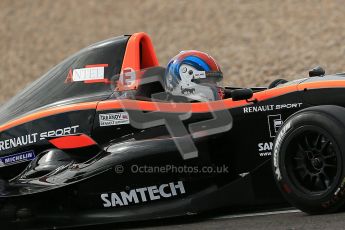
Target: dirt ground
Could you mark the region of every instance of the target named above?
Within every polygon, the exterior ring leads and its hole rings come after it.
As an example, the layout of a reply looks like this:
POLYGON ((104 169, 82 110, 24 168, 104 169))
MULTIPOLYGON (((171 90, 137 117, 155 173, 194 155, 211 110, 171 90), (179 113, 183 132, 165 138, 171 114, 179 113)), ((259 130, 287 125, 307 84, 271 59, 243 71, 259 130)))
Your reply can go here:
POLYGON ((207 52, 216 58, 222 67, 225 76, 225 80, 228 84, 241 86, 258 85, 266 85, 276 78, 294 79, 307 75, 307 70, 316 65, 324 66, 327 73, 332 73, 345 71, 345 1, 291 0, 284 1, 268 0, 248 0, 214 1, 192 0, 184 1, 134 0, 0 0, 0 102, 3 102, 69 55, 90 44, 110 37, 144 31, 151 35, 161 65, 165 65, 172 56, 185 49, 195 49, 207 52))

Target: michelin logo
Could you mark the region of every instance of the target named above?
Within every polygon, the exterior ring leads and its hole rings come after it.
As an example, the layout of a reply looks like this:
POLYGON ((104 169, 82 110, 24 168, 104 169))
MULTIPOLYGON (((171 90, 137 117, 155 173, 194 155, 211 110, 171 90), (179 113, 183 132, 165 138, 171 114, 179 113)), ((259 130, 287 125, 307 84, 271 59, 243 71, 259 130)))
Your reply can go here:
POLYGON ((131 204, 136 204, 155 200, 159 200, 164 198, 168 198, 184 194, 186 193, 184 186, 182 181, 178 181, 176 184, 172 182, 167 184, 163 184, 159 186, 153 186, 133 189, 128 192, 124 191, 116 193, 107 193, 101 194, 101 199, 103 202, 103 207, 107 208, 110 207, 127 206, 131 204))
POLYGON ((99 114, 99 119, 100 125, 101 127, 108 126, 113 126, 125 124, 129 124, 129 116, 127 112, 119 112, 117 113, 111 113, 103 114, 99 114))
POLYGON ((5 167, 11 165, 18 164, 24 162, 33 160, 35 157, 34 151, 33 150, 29 150, 31 151, 28 151, 11 155, 9 156, 0 157, 0 168, 3 167, 5 167))

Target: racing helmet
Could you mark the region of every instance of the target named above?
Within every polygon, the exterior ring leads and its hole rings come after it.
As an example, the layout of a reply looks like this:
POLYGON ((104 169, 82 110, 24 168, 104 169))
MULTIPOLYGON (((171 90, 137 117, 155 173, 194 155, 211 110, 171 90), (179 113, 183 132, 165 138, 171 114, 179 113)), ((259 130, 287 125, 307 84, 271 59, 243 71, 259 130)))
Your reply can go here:
POLYGON ((182 51, 170 60, 167 66, 166 75, 166 90, 174 95, 180 96, 184 96, 190 99, 200 101, 211 101, 221 99, 222 95, 217 85, 223 78, 220 68, 214 59, 206 53, 194 50, 190 50, 186 51, 182 51))

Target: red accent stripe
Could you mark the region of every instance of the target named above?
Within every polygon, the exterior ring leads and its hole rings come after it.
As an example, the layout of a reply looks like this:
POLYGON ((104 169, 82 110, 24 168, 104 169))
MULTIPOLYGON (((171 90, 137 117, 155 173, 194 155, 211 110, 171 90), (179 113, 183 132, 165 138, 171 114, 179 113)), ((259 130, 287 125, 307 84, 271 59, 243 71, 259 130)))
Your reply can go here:
MULTIPOLYGON (((112 100, 97 102, 89 102, 58 107, 48 109, 33 113, 17 119, 8 122, 0 126, 0 132, 31 121, 58 114, 72 111, 96 109, 99 111, 117 109, 130 109, 150 111, 157 111, 157 110, 165 112, 192 112, 196 113, 201 112, 206 112, 243 106, 251 104, 244 100, 240 101, 233 101, 231 99, 208 102, 188 103, 161 103, 145 101, 127 100, 112 100)), ((285 94, 306 89, 335 88, 345 88, 345 80, 329 80, 331 81, 308 82, 297 85, 292 85, 270 89, 254 93, 253 98, 257 99, 259 102, 285 94)))
POLYGON ((160 103, 147 101, 128 100, 124 100, 109 100, 100 102, 97 107, 97 111, 109 110, 124 109, 146 111, 155 111, 172 113, 176 112, 181 113, 186 113, 190 112, 195 113, 200 113, 212 111, 216 111, 236 107, 243 106, 249 103, 244 100, 240 101, 233 101, 230 99, 209 102, 191 103, 184 103, 158 102, 160 103))
POLYGON ((208 64, 212 71, 220 71, 220 69, 213 58, 210 56, 202 52, 194 50, 189 50, 184 53, 183 52, 179 58, 180 59, 184 59, 185 57, 190 55, 198 57, 205 61, 208 64))
POLYGON ((132 34, 127 43, 126 49, 122 65, 121 72, 126 69, 130 68, 136 71, 150 67, 159 66, 158 60, 155 53, 150 37, 144 32, 139 32, 139 33, 132 34))
POLYGON ((100 83, 111 84, 111 81, 109 79, 105 78, 105 79, 88 80, 85 80, 84 83, 87 84, 100 83))
POLYGON ((16 126, 19 125, 35 120, 45 117, 67 112, 76 111, 87 110, 91 110, 96 109, 97 103, 99 102, 84 102, 86 103, 82 103, 69 105, 58 107, 48 109, 36 112, 14 120, 8 122, 3 125, 0 126, 0 132, 16 126))
POLYGON ((123 74, 124 70, 128 69, 132 69, 133 71, 137 73, 136 78, 134 84, 128 85, 123 85, 119 80, 117 86, 117 91, 123 91, 136 89, 141 77, 138 73, 140 70, 151 67, 159 66, 158 60, 155 53, 150 37, 146 33, 140 32, 138 33, 132 34, 127 43, 126 50, 124 56, 121 70, 121 74, 123 74))
POLYGON ((108 64, 93 64, 89 65, 85 65, 85 68, 102 67, 108 67, 108 64))
POLYGON ((94 145, 96 145, 96 143, 93 139, 88 136, 84 134, 79 135, 69 136, 60 137, 49 140, 49 142, 59 149, 72 149, 86 147, 94 145))

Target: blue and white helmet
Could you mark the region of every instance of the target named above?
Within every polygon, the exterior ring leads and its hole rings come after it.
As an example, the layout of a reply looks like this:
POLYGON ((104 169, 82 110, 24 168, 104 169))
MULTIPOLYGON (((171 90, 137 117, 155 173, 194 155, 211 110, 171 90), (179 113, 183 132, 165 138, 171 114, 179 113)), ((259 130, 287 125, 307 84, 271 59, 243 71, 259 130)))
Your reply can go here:
POLYGON ((166 80, 166 89, 174 95, 185 96, 193 100, 202 101, 211 101, 221 99, 218 94, 217 83, 222 80, 222 73, 216 61, 209 55, 200 51, 190 50, 188 51, 183 51, 170 60, 167 67, 166 80))

